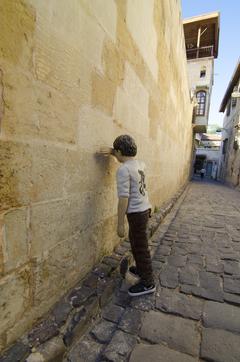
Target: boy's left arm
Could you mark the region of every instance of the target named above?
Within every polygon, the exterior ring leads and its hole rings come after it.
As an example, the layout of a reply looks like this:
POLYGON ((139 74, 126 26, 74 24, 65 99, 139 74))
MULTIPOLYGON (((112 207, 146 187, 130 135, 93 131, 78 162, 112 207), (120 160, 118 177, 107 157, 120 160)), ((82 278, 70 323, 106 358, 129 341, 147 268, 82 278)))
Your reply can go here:
POLYGON ((119 237, 124 237, 125 232, 124 223, 125 216, 127 211, 128 203, 128 197, 119 197, 118 204, 118 220, 117 233, 119 237))

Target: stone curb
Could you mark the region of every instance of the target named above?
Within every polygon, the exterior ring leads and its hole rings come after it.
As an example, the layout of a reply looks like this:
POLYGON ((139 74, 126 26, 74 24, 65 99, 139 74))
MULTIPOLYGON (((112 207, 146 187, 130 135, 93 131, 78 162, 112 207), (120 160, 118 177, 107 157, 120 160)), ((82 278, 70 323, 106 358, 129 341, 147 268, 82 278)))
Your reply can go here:
MULTIPOLYGON (((127 257, 131 263, 130 245, 129 241, 124 240, 114 251, 110 256, 103 257, 102 261, 93 268, 91 272, 53 306, 49 313, 29 332, 21 338, 0 357, 0 362, 58 362, 62 361, 63 356, 69 347, 89 329, 93 322, 99 315, 106 304, 110 301, 115 289, 120 287, 121 279, 119 272, 119 267, 122 259, 127 257)), ((166 203, 156 212, 152 216, 149 222, 148 230, 149 236, 149 244, 152 256, 154 254, 159 243, 166 232, 171 222, 175 217, 178 211, 180 205, 183 201, 186 195, 188 184, 185 184, 170 201, 166 203), (160 224, 162 225, 157 234, 158 242, 154 240, 154 235, 160 224)))

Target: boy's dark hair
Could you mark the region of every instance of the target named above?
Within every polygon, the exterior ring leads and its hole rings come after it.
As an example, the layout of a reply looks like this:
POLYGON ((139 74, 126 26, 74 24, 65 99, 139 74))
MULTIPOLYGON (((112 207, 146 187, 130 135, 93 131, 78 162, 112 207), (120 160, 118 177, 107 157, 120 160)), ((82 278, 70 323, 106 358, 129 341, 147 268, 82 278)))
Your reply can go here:
POLYGON ((136 155, 137 153, 137 146, 134 140, 131 136, 127 135, 119 135, 115 140, 113 144, 113 148, 117 151, 118 150, 120 150, 122 155, 124 156, 128 156, 132 157, 136 155))

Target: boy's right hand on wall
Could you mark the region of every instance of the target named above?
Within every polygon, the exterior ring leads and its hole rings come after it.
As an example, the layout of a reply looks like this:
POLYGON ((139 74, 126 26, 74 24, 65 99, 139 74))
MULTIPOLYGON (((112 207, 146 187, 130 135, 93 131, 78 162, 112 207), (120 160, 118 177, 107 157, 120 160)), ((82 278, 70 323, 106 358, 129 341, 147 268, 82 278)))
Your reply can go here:
POLYGON ((113 155, 113 150, 114 152, 113 148, 105 146, 101 146, 103 147, 100 147, 99 151, 96 152, 98 155, 107 156, 113 155))

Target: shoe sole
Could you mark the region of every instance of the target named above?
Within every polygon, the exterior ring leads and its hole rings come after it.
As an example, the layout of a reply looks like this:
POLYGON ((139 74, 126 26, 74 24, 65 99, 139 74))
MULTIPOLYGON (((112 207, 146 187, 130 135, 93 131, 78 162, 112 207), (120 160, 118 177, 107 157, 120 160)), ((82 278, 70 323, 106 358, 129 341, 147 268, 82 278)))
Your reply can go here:
POLYGON ((125 277, 125 276, 128 270, 128 264, 129 266, 128 258, 126 257, 124 257, 120 263, 120 273, 124 279, 125 277))
POLYGON ((155 292, 156 291, 156 287, 153 288, 153 289, 142 292, 136 293, 132 293, 128 291, 128 295, 133 297, 138 296, 149 294, 151 294, 155 292))

